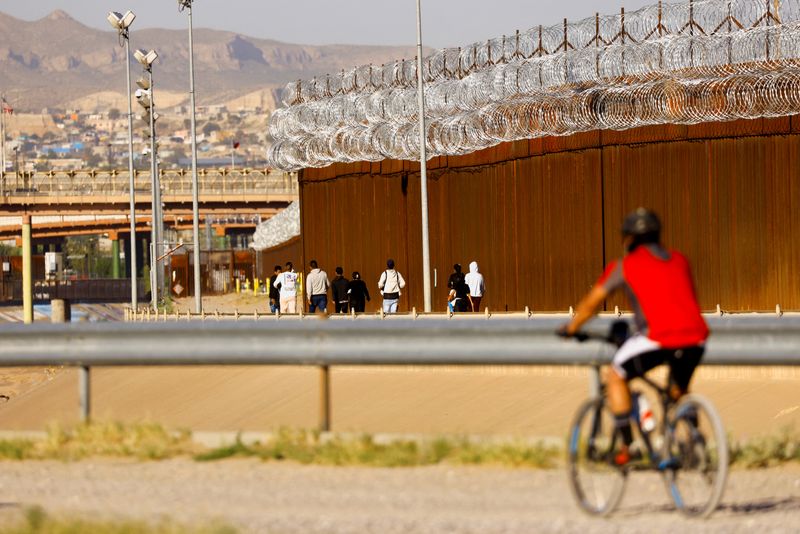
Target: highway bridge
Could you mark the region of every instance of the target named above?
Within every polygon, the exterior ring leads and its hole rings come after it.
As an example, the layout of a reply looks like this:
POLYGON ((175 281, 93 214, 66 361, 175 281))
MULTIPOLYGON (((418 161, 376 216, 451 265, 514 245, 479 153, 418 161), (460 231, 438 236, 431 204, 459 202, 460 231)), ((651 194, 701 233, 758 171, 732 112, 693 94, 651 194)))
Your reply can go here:
MULTIPOLYGON (((80 171, 5 173, 0 179, 0 239, 19 238, 23 215, 32 216, 32 238, 38 239, 101 233, 124 233, 130 230, 130 181, 128 171, 84 170, 80 171)), ((254 228, 259 221, 270 217, 298 198, 297 175, 266 169, 218 170, 198 169, 199 207, 201 223, 213 227, 216 234, 221 236, 229 228, 254 228)), ((192 228, 192 178, 190 170, 161 170, 160 177, 165 226, 178 230, 192 228)), ((149 171, 136 171, 134 185, 137 231, 148 231, 151 219, 151 177, 149 171)))

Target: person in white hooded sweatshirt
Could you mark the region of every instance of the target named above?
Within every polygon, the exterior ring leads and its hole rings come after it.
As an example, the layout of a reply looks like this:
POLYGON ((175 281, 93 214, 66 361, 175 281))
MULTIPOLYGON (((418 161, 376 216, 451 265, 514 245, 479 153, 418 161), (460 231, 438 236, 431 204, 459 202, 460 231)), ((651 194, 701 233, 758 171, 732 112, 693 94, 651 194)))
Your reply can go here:
POLYGON ((478 270, 478 265, 476 261, 472 261, 469 266, 470 272, 465 277, 465 281, 469 288, 469 300, 473 312, 479 312, 481 302, 485 289, 484 277, 478 270))

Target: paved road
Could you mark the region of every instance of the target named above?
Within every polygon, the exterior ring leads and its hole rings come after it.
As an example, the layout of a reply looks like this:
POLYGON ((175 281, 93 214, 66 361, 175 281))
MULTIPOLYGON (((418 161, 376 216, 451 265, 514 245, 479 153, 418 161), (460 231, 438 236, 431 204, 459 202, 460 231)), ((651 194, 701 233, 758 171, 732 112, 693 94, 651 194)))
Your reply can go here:
POLYGON ((389 469, 308 467, 286 464, 268 464, 251 460, 230 460, 203 464, 185 460, 144 463, 129 461, 94 460, 75 463, 43 462, 0 462, 0 526, 19 514, 26 505, 39 504, 52 513, 87 514, 93 517, 120 516, 151 519, 166 515, 183 522, 206 522, 218 517, 242 528, 243 532, 286 534, 403 534, 588 533, 644 532, 757 533, 800 533, 800 466, 754 471, 735 471, 730 478, 723 509, 707 521, 688 521, 672 510, 659 478, 643 474, 632 479, 620 512, 609 521, 582 517, 572 503, 562 471, 445 467, 389 469))

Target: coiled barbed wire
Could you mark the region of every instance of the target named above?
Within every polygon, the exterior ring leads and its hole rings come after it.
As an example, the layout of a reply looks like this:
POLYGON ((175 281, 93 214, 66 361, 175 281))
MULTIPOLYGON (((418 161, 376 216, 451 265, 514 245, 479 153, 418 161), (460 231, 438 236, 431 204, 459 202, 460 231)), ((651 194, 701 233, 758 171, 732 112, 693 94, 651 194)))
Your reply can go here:
MULTIPOLYGON (((571 24, 535 29, 463 48, 440 50, 423 61, 426 99, 427 147, 429 156, 464 154, 506 141, 550 135, 565 135, 593 129, 622 129, 662 123, 691 123, 784 115, 800 112, 800 0, 706 0, 672 4, 659 3, 632 13, 595 17, 571 24)), ((275 111, 269 123, 270 133, 275 140, 269 155, 272 166, 287 170, 328 165, 333 162, 417 159, 419 151, 415 61, 405 60, 378 67, 367 65, 333 76, 290 84, 283 93, 284 108, 275 111)))
POLYGON ((286 242, 296 236, 300 235, 300 217, 299 202, 292 202, 288 207, 277 214, 258 225, 253 236, 253 242, 251 246, 256 250, 264 250, 286 242))

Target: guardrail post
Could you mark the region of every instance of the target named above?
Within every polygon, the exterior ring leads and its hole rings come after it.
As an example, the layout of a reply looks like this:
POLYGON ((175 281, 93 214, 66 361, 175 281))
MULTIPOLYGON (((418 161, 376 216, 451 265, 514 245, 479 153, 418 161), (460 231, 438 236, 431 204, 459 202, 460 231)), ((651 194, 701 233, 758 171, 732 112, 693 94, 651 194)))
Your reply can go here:
POLYGON ((69 300, 59 299, 51 299, 51 323, 69 323, 71 320, 71 308, 69 300))
POLYGON ((330 385, 330 371, 329 366, 325 365, 320 367, 320 375, 319 422, 319 430, 322 432, 329 432, 331 427, 330 385))
POLYGON ((86 423, 90 422, 91 397, 90 396, 90 368, 87 366, 81 366, 79 369, 79 387, 80 409, 80 418, 82 423, 86 423))
POLYGON ((590 386, 589 388, 590 398, 599 398, 601 395, 601 385, 600 370, 599 365, 595 364, 590 369, 590 386))

